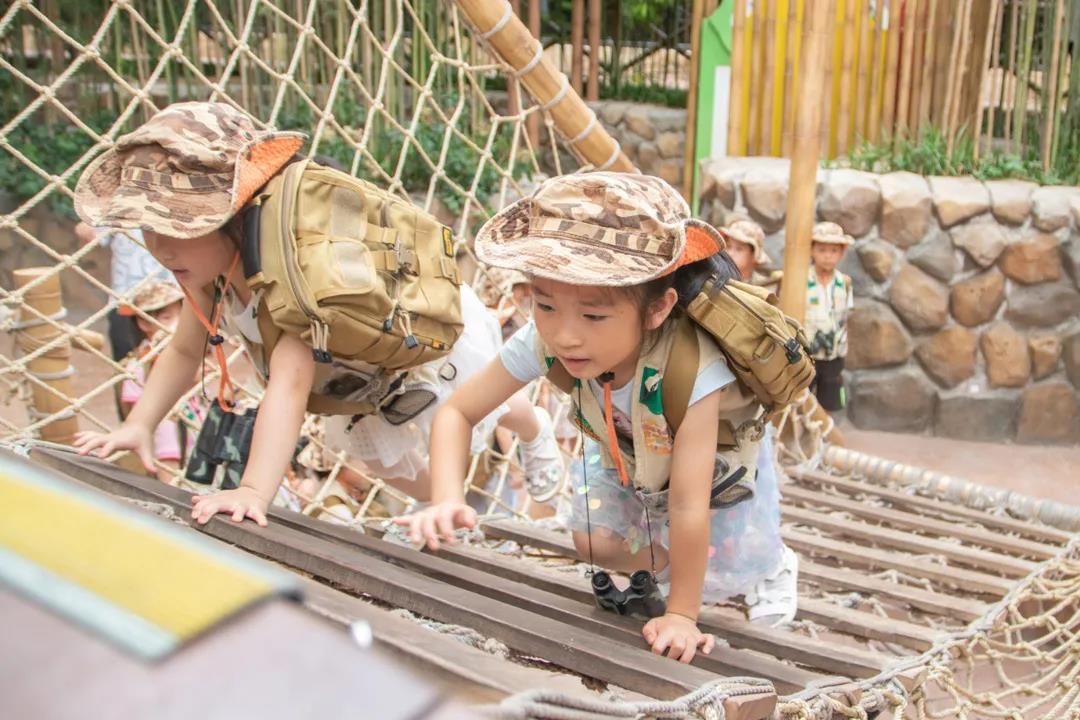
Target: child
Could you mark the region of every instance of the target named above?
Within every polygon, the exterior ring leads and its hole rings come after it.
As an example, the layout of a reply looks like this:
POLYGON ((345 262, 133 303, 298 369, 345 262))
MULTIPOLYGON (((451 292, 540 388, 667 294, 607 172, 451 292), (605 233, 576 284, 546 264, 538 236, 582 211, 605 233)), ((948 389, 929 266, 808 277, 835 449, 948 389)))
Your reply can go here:
MULTIPOLYGON (((143 360, 149 353, 162 332, 173 332, 179 320, 183 295, 180 289, 173 282, 154 282, 136 293, 130 306, 121 306, 118 310, 120 317, 132 317, 144 338, 125 360, 125 365, 135 374, 135 379, 127 379, 121 384, 120 397, 122 417, 126 417, 143 393, 147 371, 143 360), (135 308, 151 317, 152 321, 135 312, 135 308)), ((179 469, 194 441, 187 428, 174 420, 166 419, 159 424, 153 433, 153 448, 156 459, 161 463, 174 469, 179 469)), ((181 411, 192 424, 201 421, 204 412, 193 403, 187 403, 181 411)), ((164 482, 170 482, 172 475, 166 470, 159 470, 156 477, 164 482)))
POLYGON ((571 397, 578 426, 595 444, 582 463, 581 492, 574 491, 571 524, 575 546, 597 564, 621 572, 652 568, 661 584, 671 581, 666 615, 650 620, 641 632, 654 651, 689 663, 699 648, 708 653, 715 639, 698 631, 696 620, 701 602, 748 592, 783 566, 775 499, 755 495, 755 476, 774 472, 770 461, 759 462, 760 405, 741 391, 713 339, 697 329, 700 358, 696 382, 679 433, 673 438, 662 410, 663 373, 689 287, 711 273, 724 241, 714 228, 691 218, 682 196, 660 179, 649 176, 599 172, 547 180, 534 193, 501 211, 481 228, 474 247, 482 262, 519 270, 532 278, 534 318, 509 340, 497 358, 453 395, 437 412, 432 437, 433 505, 396 522, 409 526, 411 538, 437 548, 441 538, 452 543, 454 526, 472 527, 477 517, 460 495, 470 428, 505 399, 558 363, 577 382, 571 397), (717 448, 717 429, 721 417, 740 427, 736 448, 717 448))
POLYGON ((758 285, 766 285, 770 277, 758 269, 769 264, 770 260, 764 250, 764 232, 758 224, 748 219, 739 218, 732 221, 719 230, 726 240, 726 251, 737 267, 742 281, 758 285))
POLYGON ((842 375, 847 348, 847 320, 854 305, 852 279, 835 269, 853 240, 837 223, 821 221, 812 228, 811 264, 808 276, 805 330, 811 342, 811 354, 816 362, 816 377, 811 387, 823 409, 832 413, 843 409, 846 404, 842 375))
MULTIPOLYGON (((83 455, 95 450, 101 457, 120 449, 133 450, 148 468, 152 467, 152 432, 175 402, 188 389, 211 335, 201 321, 213 326, 223 318, 243 338, 267 383, 255 424, 250 455, 238 488, 193 498, 192 518, 203 524, 220 511, 240 523, 246 516, 266 526, 266 513, 292 457, 311 391, 345 400, 363 387, 380 406, 415 387, 436 396, 446 392, 446 378, 462 380, 485 360, 474 356, 485 342, 472 339, 484 329, 471 320, 466 306, 464 332, 448 358, 393 375, 366 363, 337 361, 315 364, 311 345, 297 336, 284 333, 265 362, 255 313, 261 297, 252 292, 238 266, 243 224, 238 212, 259 189, 290 162, 303 143, 302 134, 260 131, 246 115, 224 103, 188 102, 165 108, 89 165, 76 187, 75 210, 86 223, 96 226, 142 229, 150 253, 170 271, 187 293, 176 332, 151 373, 142 396, 120 428, 108 434, 84 432, 75 441, 83 455)), ((536 439, 539 429, 526 397, 512 399, 503 421, 527 441, 536 439)), ((530 492, 548 498, 560 490, 556 470, 534 474, 530 492)), ((382 410, 349 428, 352 435, 364 431, 358 426, 373 418, 390 428, 382 410)), ((467 288, 462 288, 465 299, 484 309, 467 288)))

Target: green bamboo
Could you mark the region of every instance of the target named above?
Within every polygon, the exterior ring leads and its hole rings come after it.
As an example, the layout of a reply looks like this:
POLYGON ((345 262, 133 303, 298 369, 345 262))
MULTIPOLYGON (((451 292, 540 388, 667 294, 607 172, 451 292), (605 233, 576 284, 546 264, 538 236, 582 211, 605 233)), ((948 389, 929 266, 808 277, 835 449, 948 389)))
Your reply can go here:
MULTIPOLYGON (((1053 90, 1055 99, 1054 110, 1054 119, 1050 155, 1051 161, 1056 164, 1060 150, 1060 136, 1063 123, 1062 114, 1056 103, 1061 101, 1062 91, 1065 87, 1065 77, 1068 66, 1069 33, 1071 25, 1072 14, 1076 11, 1071 2, 1066 2, 1064 8, 1064 16, 1062 20, 1062 36, 1059 45, 1059 63, 1055 86, 1053 90)), ((1074 44, 1074 54, 1080 51, 1074 44)), ((1070 99, 1066 95, 1066 102, 1070 99)))
POLYGON ((1019 154, 1026 156, 1027 144, 1025 132, 1028 93, 1030 85, 1030 78, 1038 1, 1034 0, 1027 0, 1024 9, 1024 35, 1019 68, 1017 76, 1018 96, 1015 103, 1015 126, 1016 138, 1019 144, 1019 154))

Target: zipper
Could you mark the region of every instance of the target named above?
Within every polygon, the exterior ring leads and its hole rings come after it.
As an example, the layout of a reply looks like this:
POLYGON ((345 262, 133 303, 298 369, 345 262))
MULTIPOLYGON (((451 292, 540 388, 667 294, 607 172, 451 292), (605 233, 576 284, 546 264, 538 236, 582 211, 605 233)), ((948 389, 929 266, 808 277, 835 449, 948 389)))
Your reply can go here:
POLYGON ((290 236, 295 208, 295 197, 309 161, 305 160, 287 168, 282 190, 283 195, 281 219, 282 223, 281 235, 284 239, 283 245, 286 275, 286 279, 301 310, 309 319, 311 328, 312 349, 315 361, 328 364, 332 359, 328 351, 329 327, 319 319, 316 308, 308 303, 306 293, 300 278, 295 249, 295 238, 290 236))

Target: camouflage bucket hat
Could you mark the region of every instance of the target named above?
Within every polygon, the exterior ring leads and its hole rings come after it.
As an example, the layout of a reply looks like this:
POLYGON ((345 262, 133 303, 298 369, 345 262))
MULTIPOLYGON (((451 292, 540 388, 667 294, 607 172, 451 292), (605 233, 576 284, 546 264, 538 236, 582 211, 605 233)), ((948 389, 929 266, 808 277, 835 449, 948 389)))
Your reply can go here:
POLYGON ((208 102, 187 102, 169 105, 136 130, 119 138, 114 147, 96 158, 84 171, 75 189, 75 210, 82 220, 95 227, 136 228, 178 238, 194 238, 223 226, 262 186, 295 155, 305 141, 301 133, 260 131, 248 116, 228 104, 208 102))
POLYGON ((813 225, 811 236, 812 242, 818 242, 828 244, 835 244, 845 246, 851 245, 853 242, 852 236, 846 234, 840 225, 834 222, 821 222, 813 225))
POLYGON ((756 265, 765 265, 770 263, 770 259, 764 249, 765 234, 761 226, 751 220, 745 219, 738 219, 720 228, 720 232, 726 238, 742 242, 752 247, 754 251, 754 261, 756 265))
POLYGON ((122 316, 136 316, 136 309, 148 314, 162 309, 172 304, 183 300, 183 292, 174 282, 160 281, 147 285, 137 292, 128 304, 118 306, 117 313, 122 316))
POLYGON ((682 196, 666 182, 654 176, 609 172, 566 175, 543 181, 532 195, 514 202, 486 222, 477 233, 475 248, 478 259, 488 264, 571 284, 601 286, 627 286, 643 283, 722 250, 725 242, 719 232, 705 222, 691 218, 689 208, 682 196))

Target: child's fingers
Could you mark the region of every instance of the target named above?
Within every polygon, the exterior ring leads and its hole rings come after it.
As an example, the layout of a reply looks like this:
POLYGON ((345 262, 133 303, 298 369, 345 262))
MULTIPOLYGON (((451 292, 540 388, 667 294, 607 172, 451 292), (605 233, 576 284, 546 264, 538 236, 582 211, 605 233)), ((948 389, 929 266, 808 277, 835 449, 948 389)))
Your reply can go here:
POLYGON ((692 641, 687 641, 684 650, 680 656, 678 656, 679 661, 685 664, 689 664, 695 656, 697 647, 697 643, 692 641))
POLYGON ((422 537, 427 543, 430 549, 434 550, 438 550, 440 545, 436 531, 433 517, 425 513, 421 519, 421 533, 422 537))
POLYGON ((669 649, 667 655, 669 658, 676 659, 680 658, 684 653, 688 644, 685 638, 679 634, 670 639, 669 649))
POLYGON ((710 633, 704 635, 702 643, 702 653, 706 655, 710 654, 715 645, 716 639, 714 635, 710 633))
POLYGON ((439 534, 444 538, 447 543, 453 545, 455 542, 453 516, 441 513, 436 516, 435 522, 439 534))
POLYGON ((472 529, 476 524, 476 511, 470 507, 467 506, 459 508, 455 514, 456 516, 457 525, 465 528, 472 529))
POLYGON ((154 459, 150 448, 143 444, 139 444, 135 449, 135 452, 142 462, 145 468, 151 473, 155 471, 154 459))
POLYGON ((248 510, 247 515, 256 522, 260 527, 268 527, 268 521, 265 513, 258 508, 253 507, 248 510))
POLYGON ((652 645, 651 649, 654 654, 663 655, 670 645, 671 638, 671 634, 668 630, 663 630, 658 633, 658 636, 652 645))

